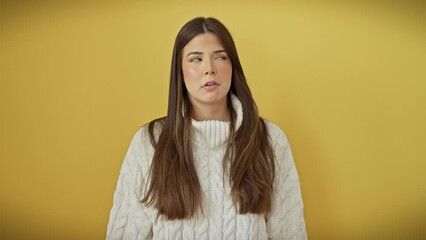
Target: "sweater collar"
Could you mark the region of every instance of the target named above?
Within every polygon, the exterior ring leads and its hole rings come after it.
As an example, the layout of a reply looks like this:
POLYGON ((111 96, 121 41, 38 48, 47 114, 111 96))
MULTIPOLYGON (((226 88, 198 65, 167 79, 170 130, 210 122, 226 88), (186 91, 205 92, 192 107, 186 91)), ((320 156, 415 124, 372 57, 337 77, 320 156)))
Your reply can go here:
MULTIPOLYGON (((199 121, 192 119, 192 124, 193 144, 199 147, 206 148, 215 148, 220 147, 226 144, 226 141, 229 135, 230 122, 228 121, 211 120, 199 121)), ((240 100, 236 96, 232 94, 231 99, 232 105, 236 113, 236 123, 235 130, 238 130, 241 125, 243 117, 242 106, 240 100)))

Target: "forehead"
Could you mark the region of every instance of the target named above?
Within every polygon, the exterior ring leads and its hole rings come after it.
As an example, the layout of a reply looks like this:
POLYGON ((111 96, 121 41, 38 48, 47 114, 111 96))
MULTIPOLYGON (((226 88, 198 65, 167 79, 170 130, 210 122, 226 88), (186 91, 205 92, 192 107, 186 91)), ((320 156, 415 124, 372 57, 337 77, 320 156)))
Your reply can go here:
POLYGON ((220 49, 224 49, 224 47, 220 40, 217 36, 216 34, 209 32, 205 33, 204 33, 196 35, 193 39, 187 43, 183 49, 183 54, 188 53, 188 52, 197 50, 198 51, 212 51, 220 49))

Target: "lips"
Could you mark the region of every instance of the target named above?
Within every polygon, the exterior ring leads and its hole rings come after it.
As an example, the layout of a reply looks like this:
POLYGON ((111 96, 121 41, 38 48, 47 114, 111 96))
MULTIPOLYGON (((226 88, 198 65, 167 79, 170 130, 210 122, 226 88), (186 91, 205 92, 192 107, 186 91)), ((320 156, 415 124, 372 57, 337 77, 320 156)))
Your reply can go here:
POLYGON ((215 81, 209 81, 205 83, 202 87, 204 88, 205 87, 209 88, 210 87, 219 86, 220 84, 215 81))

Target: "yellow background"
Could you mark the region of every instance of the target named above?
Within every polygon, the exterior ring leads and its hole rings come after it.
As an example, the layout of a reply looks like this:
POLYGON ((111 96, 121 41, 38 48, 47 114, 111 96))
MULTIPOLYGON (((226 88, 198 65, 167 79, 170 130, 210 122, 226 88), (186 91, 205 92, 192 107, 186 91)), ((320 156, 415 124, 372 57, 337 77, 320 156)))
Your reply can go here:
POLYGON ((224 22, 233 35, 250 85, 261 113, 284 129, 291 143, 301 181, 309 239, 418 239, 425 237, 426 195, 426 47, 425 8, 421 1, 366 2, 316 1, 291 2, 279 1, 156 1, 107 1, 2 1, 0 13, 0 215, 0 239, 104 239, 114 190, 122 161, 131 138, 137 129, 150 120, 165 115, 172 47, 175 36, 184 23, 196 16, 214 16, 224 22))

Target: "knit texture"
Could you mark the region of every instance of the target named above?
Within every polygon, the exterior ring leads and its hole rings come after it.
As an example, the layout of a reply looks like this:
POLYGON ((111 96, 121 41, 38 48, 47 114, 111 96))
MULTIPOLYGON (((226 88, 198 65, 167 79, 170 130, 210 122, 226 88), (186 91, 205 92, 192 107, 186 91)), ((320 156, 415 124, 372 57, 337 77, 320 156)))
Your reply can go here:
MULTIPOLYGON (((307 239, 303 213, 303 204, 301 196, 299 180, 287 138, 281 129, 271 122, 266 122, 267 127, 274 151, 276 164, 272 210, 268 216, 253 214, 239 214, 234 205, 230 196, 230 187, 227 177, 223 178, 222 163, 226 148, 226 141, 229 134, 229 122, 211 120, 207 121, 193 121, 193 150, 195 165, 203 193, 203 213, 199 212, 189 220, 167 220, 161 216, 157 218, 157 212, 155 208, 146 206, 140 203, 148 181, 148 172, 154 151, 149 139, 147 127, 141 128, 135 135, 132 140, 121 169, 110 215, 107 232, 107 239, 183 239, 187 240, 226 239, 250 239, 254 240, 263 239, 307 239)), ((237 114, 236 129, 241 125, 242 117, 241 102, 233 95, 232 102, 237 114)))

